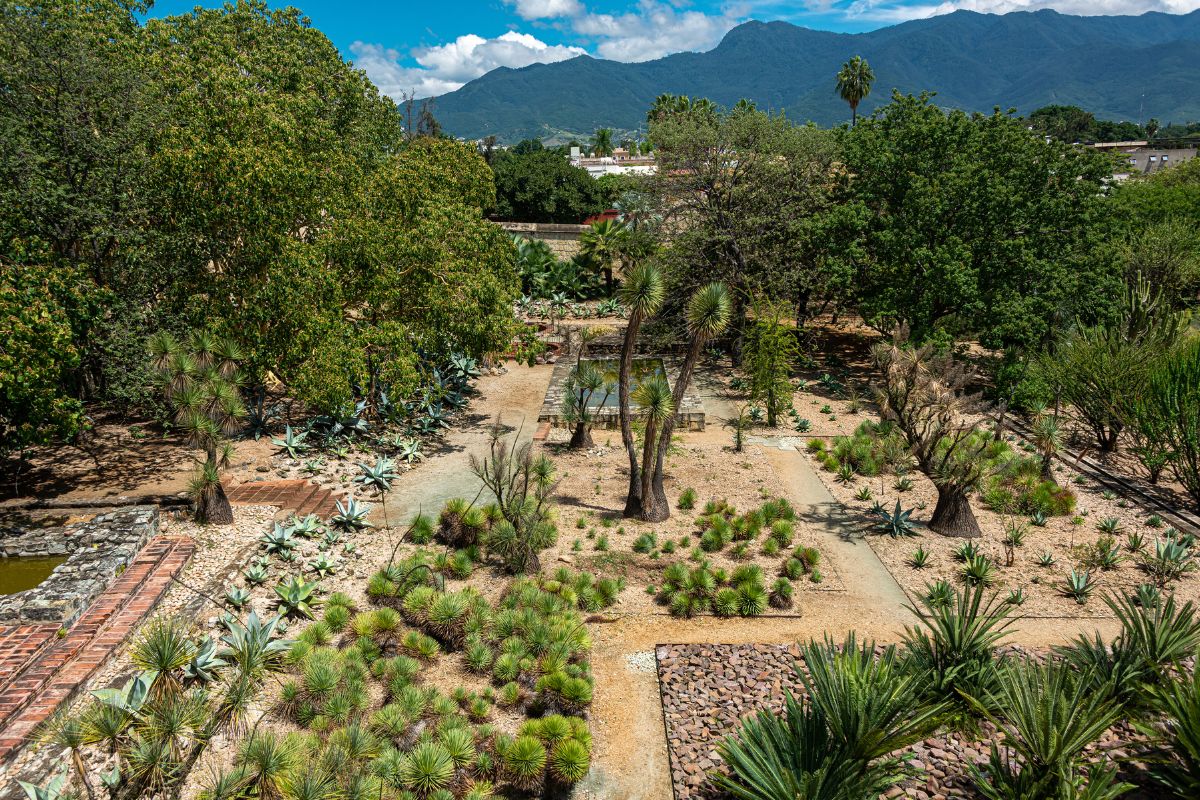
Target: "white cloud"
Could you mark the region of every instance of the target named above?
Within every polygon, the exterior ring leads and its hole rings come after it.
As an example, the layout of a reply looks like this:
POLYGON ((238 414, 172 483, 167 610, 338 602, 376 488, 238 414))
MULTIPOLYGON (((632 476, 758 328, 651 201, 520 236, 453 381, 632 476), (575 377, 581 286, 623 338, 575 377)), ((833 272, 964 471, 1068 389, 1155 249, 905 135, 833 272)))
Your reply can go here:
POLYGON ((883 0, 857 0, 846 8, 846 16, 885 22, 893 22, 926 18, 959 10, 968 10, 983 13, 1003 14, 1018 11, 1032 11, 1050 8, 1064 14, 1087 16, 1098 15, 1138 15, 1153 11, 1175 14, 1189 13, 1200 7, 1200 0, 949 0, 936 4, 921 4, 909 5, 883 0))
POLYGON ((396 99, 414 91, 417 97, 433 96, 455 90, 468 81, 500 66, 517 68, 536 63, 551 63, 575 57, 586 52, 582 47, 550 45, 531 35, 509 31, 496 38, 486 38, 473 34, 467 34, 443 45, 415 49, 411 54, 418 67, 401 66, 403 55, 399 51, 376 44, 355 41, 350 48, 357 66, 364 70, 383 93, 396 99))
POLYGON ((526 20, 553 19, 578 16, 586 10, 579 0, 506 0, 507 4, 514 6, 518 15, 526 20))
POLYGON ((590 13, 574 18, 571 23, 573 31, 596 42, 596 53, 603 58, 626 62, 646 61, 680 51, 705 51, 714 48, 726 33, 740 22, 738 9, 728 8, 714 15, 692 10, 680 10, 671 4, 654 0, 641 0, 635 10, 619 15, 590 13))

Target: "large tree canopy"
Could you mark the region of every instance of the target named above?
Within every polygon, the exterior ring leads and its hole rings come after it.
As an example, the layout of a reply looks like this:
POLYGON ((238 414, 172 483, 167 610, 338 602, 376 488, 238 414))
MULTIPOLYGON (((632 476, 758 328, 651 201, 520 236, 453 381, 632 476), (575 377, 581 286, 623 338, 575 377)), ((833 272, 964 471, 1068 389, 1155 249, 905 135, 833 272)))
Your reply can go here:
POLYGON ((497 191, 495 216, 500 219, 525 222, 580 223, 589 216, 603 211, 610 199, 605 187, 581 168, 572 166, 562 149, 545 149, 537 140, 528 140, 507 151, 497 151, 492 159, 497 191))
POLYGON ((1034 349, 1048 340, 1057 325, 1076 317, 1093 318, 1106 312, 1120 294, 1120 268, 1095 249, 1108 230, 1103 192, 1112 167, 1105 156, 1030 133, 1020 120, 998 111, 988 116, 942 111, 928 97, 893 95, 893 102, 846 134, 840 202, 859 211, 857 297, 864 319, 886 332, 904 323, 917 341, 959 333, 976 334, 985 347, 1034 349))

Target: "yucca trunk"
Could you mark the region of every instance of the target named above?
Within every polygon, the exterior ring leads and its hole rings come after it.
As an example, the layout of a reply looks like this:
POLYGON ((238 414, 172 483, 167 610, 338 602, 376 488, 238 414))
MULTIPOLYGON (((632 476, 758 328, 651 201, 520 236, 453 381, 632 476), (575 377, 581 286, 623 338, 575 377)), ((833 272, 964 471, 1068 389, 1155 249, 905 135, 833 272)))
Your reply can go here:
POLYGON ((981 536, 981 530, 969 502, 966 492, 958 487, 947 487, 937 486, 938 499, 929 524, 929 529, 943 535, 970 538, 975 538, 981 536))
MULTIPOLYGON (((667 500, 663 484, 665 456, 670 444, 673 431, 681 409, 684 394, 689 384, 703 344, 702 339, 694 334, 672 393, 672 412, 663 423, 652 462, 648 458, 644 461, 643 468, 650 473, 648 481, 643 481, 644 485, 649 484, 649 495, 654 499, 655 513, 662 515, 651 519, 644 510, 641 519, 648 521, 662 521, 670 517, 670 506, 667 500)), ((647 492, 643 489, 642 504, 647 505, 647 492)))
POLYGON ((594 443, 591 434, 590 425, 583 421, 578 421, 575 427, 568 446, 571 449, 589 449, 593 447, 594 443))
POLYGON ((669 518, 670 514, 664 493, 660 498, 661 480, 655 486, 654 479, 657 472, 653 467, 653 460, 655 456, 655 446, 666 432, 670 422, 670 418, 664 421, 662 432, 658 432, 658 426, 654 416, 649 416, 646 421, 645 438, 642 460, 643 466, 640 483, 641 511, 639 517, 642 521, 653 522, 660 522, 669 518))
POLYGON ((631 425, 629 409, 629 380, 631 369, 633 350, 642 319, 641 313, 633 312, 630 316, 622 345, 621 357, 618 380, 618 401, 620 430, 629 461, 629 481, 627 497, 623 515, 626 519, 637 517, 642 513, 642 496, 638 456, 631 425))

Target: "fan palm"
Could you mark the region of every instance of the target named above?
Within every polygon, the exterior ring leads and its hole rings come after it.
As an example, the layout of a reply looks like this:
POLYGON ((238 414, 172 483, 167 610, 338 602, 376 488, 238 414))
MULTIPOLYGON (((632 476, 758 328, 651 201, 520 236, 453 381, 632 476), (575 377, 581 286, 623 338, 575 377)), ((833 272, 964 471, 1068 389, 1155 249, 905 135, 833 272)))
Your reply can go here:
POLYGON ((643 321, 658 312, 665 298, 665 285, 661 272, 651 264, 638 264, 626 271, 618 296, 623 305, 629 310, 629 316, 624 335, 618 374, 618 415, 622 438, 630 465, 629 487, 623 516, 630 517, 637 516, 641 511, 641 495, 640 468, 631 425, 629 388, 633 351, 643 321))
POLYGON ((613 265, 622 259, 623 247, 629 237, 624 223, 607 219, 596 222, 583 232, 580 238, 580 254, 589 261, 599 266, 604 278, 607 295, 611 296, 613 288, 613 265))
POLYGON ((852 126, 856 124, 857 114, 857 108, 860 102, 869 95, 875 78, 872 70, 866 60, 856 55, 843 65, 837 76, 837 89, 839 96, 849 104, 852 114, 852 126))
POLYGON ((613 133, 611 129, 605 128, 600 128, 595 131, 593 142, 593 151, 596 156, 602 157, 611 155, 613 151, 613 133))

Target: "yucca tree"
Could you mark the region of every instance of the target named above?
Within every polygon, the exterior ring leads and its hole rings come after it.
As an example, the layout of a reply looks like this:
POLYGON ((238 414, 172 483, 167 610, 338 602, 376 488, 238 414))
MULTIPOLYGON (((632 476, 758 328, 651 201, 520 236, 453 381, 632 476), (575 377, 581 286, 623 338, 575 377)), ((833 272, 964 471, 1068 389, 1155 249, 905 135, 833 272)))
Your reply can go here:
POLYGON ((238 364, 245 356, 235 343, 201 332, 192 333, 185 345, 165 331, 150 337, 149 346, 152 363, 174 424, 182 431, 188 443, 205 453, 188 487, 195 506, 196 521, 208 524, 233 524, 232 510, 221 482, 221 472, 230 465, 234 450, 225 438, 237 431, 246 413, 240 390, 242 380, 238 364))
POLYGON ((605 379, 604 372, 597 367, 594 362, 581 360, 572 371, 565 386, 566 396, 563 406, 563 416, 568 423, 575 426, 568 446, 572 449, 591 448, 593 444, 591 433, 597 410, 605 404, 616 387, 605 379), (594 402, 598 396, 600 401, 594 402))
POLYGON ((629 237, 624 223, 618 221, 605 219, 595 223, 582 233, 580 240, 580 253, 599 267, 604 277, 607 296, 611 296, 614 283, 613 279, 614 267, 622 258, 625 244, 629 237))
POLYGON ((705 344, 725 330, 732 316, 732 303, 729 291, 723 283, 713 282, 700 288, 690 298, 687 307, 687 324, 690 335, 688 348, 673 389, 671 413, 664 422, 659 435, 653 460, 643 462, 643 471, 650 471, 649 480, 642 479, 641 511, 640 518, 646 521, 662 521, 670 516, 670 507, 663 486, 663 477, 665 458, 690 380, 705 344), (644 487, 649 487, 650 493, 645 492, 644 487))
POLYGON ((83 716, 65 711, 60 711, 51 717, 38 733, 37 740, 42 744, 62 748, 67 751, 72 765, 89 798, 95 798, 95 791, 88 778, 88 773, 82 757, 83 746, 99 741, 91 734, 91 730, 83 716))
POLYGON ((628 310, 629 315, 623 338, 618 377, 618 415, 622 438, 629 461, 629 485, 624 513, 625 518, 640 516, 642 506, 641 497, 640 466, 632 430, 630 410, 630 380, 633 352, 643 321, 657 313, 665 298, 665 285, 661 272, 653 265, 642 263, 634 266, 626 271, 618 296, 622 303, 628 310))
POLYGON ((1041 472, 1040 476, 1043 481, 1054 481, 1053 472, 1053 459, 1062 450, 1064 443, 1064 436, 1059 417, 1053 414, 1041 413, 1035 417, 1031 426, 1033 443, 1041 457, 1041 472))
POLYGON ((852 126, 856 124, 858 104, 869 95, 875 78, 871 68, 864 58, 856 55, 843 65, 837 76, 837 90, 839 95, 850 107, 852 114, 852 126))
POLYGON ((659 376, 640 384, 634 392, 633 397, 641 412, 644 421, 642 462, 644 466, 640 479, 640 493, 643 500, 642 512, 644 518, 653 505, 645 501, 653 498, 653 470, 651 466, 660 440, 673 413, 673 405, 671 391, 665 380, 659 376))

